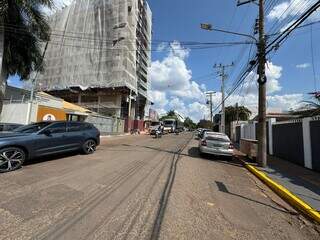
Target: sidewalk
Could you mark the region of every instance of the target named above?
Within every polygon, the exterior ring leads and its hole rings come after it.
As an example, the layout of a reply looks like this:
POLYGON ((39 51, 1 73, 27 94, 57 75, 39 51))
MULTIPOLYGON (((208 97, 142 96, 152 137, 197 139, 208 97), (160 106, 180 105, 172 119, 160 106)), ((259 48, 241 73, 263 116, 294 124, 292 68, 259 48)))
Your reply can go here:
POLYGON ((311 206, 316 210, 320 211, 320 173, 310 170, 292 163, 272 156, 268 156, 268 168, 259 168, 260 170, 265 172, 271 178, 278 183, 285 187, 294 194, 303 200, 311 206))
POLYGON ((256 167, 260 170, 264 172, 272 179, 286 188, 291 192, 307 203, 315 210, 320 211, 320 173, 315 171, 310 170, 301 166, 297 165, 285 160, 272 156, 268 155, 268 168, 261 168, 256 166, 257 164, 248 159, 245 160, 245 155, 239 151, 239 147, 240 146, 236 145, 235 154, 256 167))

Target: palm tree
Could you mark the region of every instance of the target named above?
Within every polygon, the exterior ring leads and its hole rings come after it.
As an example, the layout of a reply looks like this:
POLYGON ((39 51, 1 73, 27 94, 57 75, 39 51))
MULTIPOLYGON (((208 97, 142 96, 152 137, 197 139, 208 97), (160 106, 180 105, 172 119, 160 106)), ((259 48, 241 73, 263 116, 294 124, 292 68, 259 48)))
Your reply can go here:
POLYGON ((317 92, 313 94, 315 99, 316 100, 310 101, 306 101, 304 102, 308 105, 307 106, 311 108, 307 114, 302 114, 302 115, 307 117, 309 116, 313 116, 319 114, 320 114, 320 93, 318 92, 317 92), (310 112, 311 110, 311 114, 310 112))
POLYGON ((42 70, 42 64, 41 41, 48 41, 50 37, 50 28, 46 20, 46 16, 43 12, 44 7, 53 8, 53 0, 0 0, 0 81, 0 111, 1 113, 6 83, 6 79, 11 75, 18 74, 23 79, 28 79, 31 72, 35 71, 42 70))

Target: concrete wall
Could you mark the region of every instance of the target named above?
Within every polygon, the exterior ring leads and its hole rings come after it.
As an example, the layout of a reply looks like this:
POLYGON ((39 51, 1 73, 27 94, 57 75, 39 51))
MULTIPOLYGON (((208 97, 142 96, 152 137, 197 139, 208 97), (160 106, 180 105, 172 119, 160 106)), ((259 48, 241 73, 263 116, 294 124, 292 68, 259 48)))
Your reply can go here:
POLYGON ((86 122, 92 123, 95 127, 97 127, 102 134, 108 134, 123 133, 124 131, 124 120, 119 119, 115 118, 107 117, 99 115, 91 115, 87 117, 86 122))
MULTIPOLYGON (((314 116, 316 117, 311 117, 300 119, 284 122, 278 122, 274 119, 269 119, 267 123, 267 148, 268 154, 273 155, 286 160, 313 170, 320 171, 320 120, 320 116, 314 116)), ((254 140, 257 135, 257 126, 253 128, 249 123, 236 127, 236 135, 241 135, 241 138, 248 138, 254 140)), ((240 138, 236 137, 235 142, 240 138)))
MULTIPOLYGON (((3 105, 3 109, 0 117, 0 121, 6 123, 13 123, 26 124, 27 122, 27 118, 28 108, 30 108, 30 103, 14 103, 10 104, 5 104, 3 105)), ((36 122, 37 120, 37 113, 38 105, 33 103, 31 117, 31 122, 36 122)))
POLYGON ((246 139, 256 140, 256 122, 249 122, 251 123, 243 124, 241 126, 242 129, 241 134, 241 138, 246 139))

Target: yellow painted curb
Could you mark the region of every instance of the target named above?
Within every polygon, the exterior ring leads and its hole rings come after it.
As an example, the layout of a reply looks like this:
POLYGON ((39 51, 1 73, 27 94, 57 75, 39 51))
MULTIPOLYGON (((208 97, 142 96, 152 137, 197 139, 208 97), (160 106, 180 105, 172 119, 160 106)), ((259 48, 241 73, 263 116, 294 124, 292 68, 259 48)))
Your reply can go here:
POLYGON ((264 173, 253 166, 241 160, 246 168, 263 182, 270 188, 295 208, 306 214, 311 218, 317 222, 319 225, 320 223, 320 213, 314 209, 298 197, 293 194, 287 189, 281 185, 277 183, 271 179, 264 173))

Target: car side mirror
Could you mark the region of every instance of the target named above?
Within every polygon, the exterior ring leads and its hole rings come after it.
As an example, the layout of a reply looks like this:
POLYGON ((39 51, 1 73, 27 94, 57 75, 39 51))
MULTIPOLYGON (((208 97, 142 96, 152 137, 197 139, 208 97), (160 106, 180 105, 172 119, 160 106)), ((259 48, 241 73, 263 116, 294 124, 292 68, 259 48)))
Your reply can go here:
POLYGON ((44 129, 46 130, 42 131, 42 135, 43 134, 47 136, 51 136, 52 132, 48 129, 44 129))

